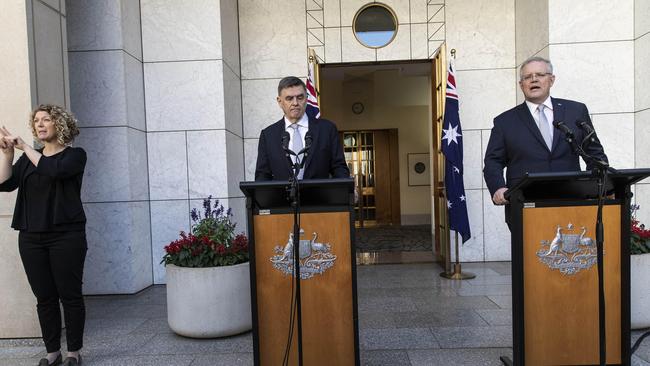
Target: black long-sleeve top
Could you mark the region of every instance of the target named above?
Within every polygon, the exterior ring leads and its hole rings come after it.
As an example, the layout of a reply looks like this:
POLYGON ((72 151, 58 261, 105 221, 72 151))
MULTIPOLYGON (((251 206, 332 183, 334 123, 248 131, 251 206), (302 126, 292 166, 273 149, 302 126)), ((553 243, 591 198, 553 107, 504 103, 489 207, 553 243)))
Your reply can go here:
POLYGON ((12 176, 4 182, 0 183, 0 191, 9 192, 19 188, 13 217, 12 227, 17 230, 29 232, 74 231, 84 231, 86 219, 81 200, 81 190, 83 175, 87 158, 84 149, 69 147, 51 156, 42 155, 36 167, 24 153, 12 167, 12 176))

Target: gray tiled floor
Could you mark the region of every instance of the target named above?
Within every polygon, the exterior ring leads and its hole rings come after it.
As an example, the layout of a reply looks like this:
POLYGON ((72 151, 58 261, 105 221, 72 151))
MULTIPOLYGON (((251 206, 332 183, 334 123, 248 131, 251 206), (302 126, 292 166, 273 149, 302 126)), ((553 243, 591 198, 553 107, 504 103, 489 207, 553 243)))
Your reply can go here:
MULTIPOLYGON (((439 277, 440 267, 432 263, 362 266, 358 267, 358 290, 361 358, 363 365, 500 365, 499 355, 512 355, 510 276, 510 262, 465 264, 462 269, 478 274, 476 279, 463 282, 454 282, 439 277)), ((84 359, 86 365, 154 365, 177 366, 253 365, 251 333, 216 340, 197 340, 180 337, 172 333, 166 324, 165 286, 153 286, 136 295, 126 296, 95 296, 87 298, 88 313, 84 359)), ((0 340, 0 365, 36 365, 44 350, 40 339, 19 339, 15 340, 0 340)), ((650 366, 650 339, 647 339, 634 357, 633 365, 650 366)), ((639 337, 640 332, 633 332, 633 341, 639 337)))

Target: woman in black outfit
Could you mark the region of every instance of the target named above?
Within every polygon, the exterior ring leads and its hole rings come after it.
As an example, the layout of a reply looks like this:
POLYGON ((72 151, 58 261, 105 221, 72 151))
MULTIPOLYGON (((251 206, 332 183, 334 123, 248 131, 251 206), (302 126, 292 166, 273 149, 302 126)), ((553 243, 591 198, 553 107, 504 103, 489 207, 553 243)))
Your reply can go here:
POLYGON ((12 226, 19 231, 19 250, 29 283, 37 300, 37 312, 44 342, 48 353, 46 357, 40 360, 39 366, 60 365, 62 361, 60 342, 62 328, 59 301, 63 304, 68 354, 62 365, 80 365, 85 317, 85 309, 82 294, 82 276, 87 246, 85 234, 85 216, 81 202, 80 193, 87 154, 80 148, 70 147, 71 142, 79 133, 74 116, 60 107, 52 105, 42 105, 32 112, 30 124, 34 137, 44 146, 40 149, 34 149, 20 137, 12 134, 3 126, 0 130, 0 191, 18 191, 12 226), (15 149, 22 150, 23 154, 12 167, 15 149))

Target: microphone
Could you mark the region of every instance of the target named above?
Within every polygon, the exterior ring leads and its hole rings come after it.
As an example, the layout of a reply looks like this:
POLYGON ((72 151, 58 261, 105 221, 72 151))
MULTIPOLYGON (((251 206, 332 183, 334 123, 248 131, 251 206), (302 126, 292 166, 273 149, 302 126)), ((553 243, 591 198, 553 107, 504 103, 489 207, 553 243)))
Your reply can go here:
POLYGON ((311 131, 307 131, 306 135, 305 136, 305 146, 301 151, 297 153, 299 155, 304 153, 304 157, 306 158, 307 157, 313 141, 313 137, 312 136, 311 131))
POLYGON ((296 155, 294 152, 289 149, 289 147, 290 135, 288 131, 284 131, 284 132, 282 136, 282 142, 281 140, 283 150, 289 155, 296 155))
POLYGON ((581 129, 585 131, 587 135, 586 136, 583 141, 583 145, 586 141, 592 142, 590 143, 595 143, 595 131, 589 124, 584 121, 578 121, 577 124, 581 129))
POLYGON ((565 139, 566 137, 567 141, 571 143, 573 141, 574 135, 573 131, 563 122, 561 121, 554 121, 553 124, 556 128, 560 130, 565 134, 565 139))

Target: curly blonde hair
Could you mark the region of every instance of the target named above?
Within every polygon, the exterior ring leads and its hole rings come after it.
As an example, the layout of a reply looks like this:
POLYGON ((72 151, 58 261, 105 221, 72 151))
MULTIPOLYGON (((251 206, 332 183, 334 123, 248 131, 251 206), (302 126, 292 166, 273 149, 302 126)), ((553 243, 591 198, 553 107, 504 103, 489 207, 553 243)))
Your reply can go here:
POLYGON ((79 130, 77 126, 77 120, 72 113, 67 111, 61 107, 56 105, 47 104, 43 105, 39 105, 31 114, 29 125, 32 131, 33 136, 37 138, 34 119, 36 114, 41 111, 48 113, 52 119, 56 130, 57 142, 62 145, 67 146, 71 145, 75 137, 79 135, 79 130))

